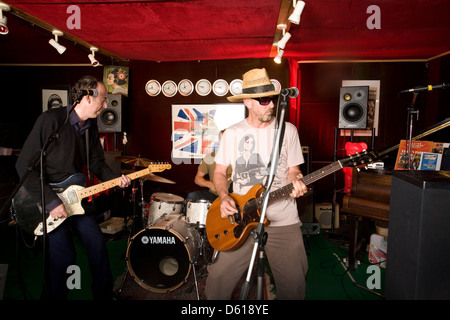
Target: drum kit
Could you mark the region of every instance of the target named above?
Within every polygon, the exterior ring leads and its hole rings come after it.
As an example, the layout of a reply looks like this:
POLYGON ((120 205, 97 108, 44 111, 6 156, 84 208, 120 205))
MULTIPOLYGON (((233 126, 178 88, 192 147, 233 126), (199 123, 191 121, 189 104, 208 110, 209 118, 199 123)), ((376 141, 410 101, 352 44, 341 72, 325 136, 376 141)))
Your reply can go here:
MULTIPOLYGON (((211 204, 208 200, 187 200, 175 194, 159 192, 152 193, 148 202, 144 198, 144 181, 148 180, 162 183, 175 184, 175 182, 150 173, 140 179, 141 209, 141 215, 140 219, 135 216, 133 220, 133 226, 130 230, 126 253, 127 271, 124 276, 119 292, 121 292, 128 273, 143 288, 156 293, 168 293, 179 288, 182 284, 186 283, 191 272, 193 273, 198 296, 196 265, 204 269, 209 264, 214 263, 219 253, 209 245, 206 234, 206 216, 211 204), (203 255, 203 259, 198 258, 203 255)), ((144 158, 127 156, 115 158, 134 167, 146 167, 155 162, 144 158)), ((133 188, 132 200, 135 204, 135 192, 138 188, 133 188)))

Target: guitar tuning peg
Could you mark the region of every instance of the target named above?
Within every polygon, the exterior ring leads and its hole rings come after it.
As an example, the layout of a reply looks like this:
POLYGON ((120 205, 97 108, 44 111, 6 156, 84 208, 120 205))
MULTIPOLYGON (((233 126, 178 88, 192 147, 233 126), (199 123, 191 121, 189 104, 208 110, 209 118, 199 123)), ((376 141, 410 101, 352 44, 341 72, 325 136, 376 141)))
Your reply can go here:
POLYGON ((359 172, 360 172, 360 168, 358 167, 355 169, 359 172))

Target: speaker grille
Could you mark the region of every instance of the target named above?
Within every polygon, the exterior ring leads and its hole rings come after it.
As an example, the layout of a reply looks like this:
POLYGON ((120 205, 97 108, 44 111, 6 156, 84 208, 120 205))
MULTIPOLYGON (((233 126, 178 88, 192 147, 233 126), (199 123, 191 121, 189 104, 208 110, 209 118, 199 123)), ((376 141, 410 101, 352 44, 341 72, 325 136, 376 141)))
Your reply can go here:
POLYGON ((339 128, 350 129, 367 129, 367 117, 369 86, 356 86, 354 87, 342 87, 340 90, 340 99, 339 128))
POLYGON ((97 119, 98 127, 100 132, 121 132, 122 128, 122 95, 116 95, 108 94, 108 104, 107 108, 103 110, 100 114, 97 119))

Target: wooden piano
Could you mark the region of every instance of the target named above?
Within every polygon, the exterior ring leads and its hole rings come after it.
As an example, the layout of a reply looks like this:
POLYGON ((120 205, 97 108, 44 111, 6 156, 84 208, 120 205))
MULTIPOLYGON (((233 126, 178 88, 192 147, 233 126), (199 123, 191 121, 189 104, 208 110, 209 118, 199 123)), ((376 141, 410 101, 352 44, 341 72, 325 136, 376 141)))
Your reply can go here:
POLYGON ((392 171, 369 169, 362 169, 358 172, 357 168, 353 168, 352 177, 352 185, 350 193, 343 197, 340 211, 347 213, 350 226, 349 243, 349 269, 354 270, 356 255, 360 249, 365 249, 369 241, 370 233, 369 235, 370 220, 381 221, 388 221, 390 208, 390 192, 392 171), (361 233, 358 237, 358 221, 361 216, 362 220, 361 233))
MULTIPOLYGON (((370 239, 369 228, 369 223, 371 220, 388 222, 390 209, 391 180, 396 157, 399 145, 397 145, 377 153, 384 164, 384 170, 361 169, 359 172, 355 167, 352 172, 352 185, 350 193, 343 197, 340 211, 348 213, 350 226, 349 245, 349 268, 353 270, 355 263, 355 257, 360 249, 365 249, 370 239), (360 216, 362 219, 361 234, 358 238, 358 222, 360 216)), ((450 117, 421 132, 412 138, 414 140, 426 140, 443 142, 447 142, 450 135, 450 117)))

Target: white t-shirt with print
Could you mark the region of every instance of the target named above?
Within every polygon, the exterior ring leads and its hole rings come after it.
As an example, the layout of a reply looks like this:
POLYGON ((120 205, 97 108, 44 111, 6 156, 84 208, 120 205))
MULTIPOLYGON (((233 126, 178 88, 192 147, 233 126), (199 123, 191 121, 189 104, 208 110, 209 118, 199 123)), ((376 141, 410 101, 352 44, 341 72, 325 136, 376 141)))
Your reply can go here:
MULTIPOLYGON (((240 195, 245 195, 254 185, 259 184, 265 186, 269 171, 267 167, 271 159, 271 153, 276 133, 277 119, 274 119, 268 127, 264 128, 253 128, 244 118, 244 120, 227 128, 222 137, 220 145, 215 158, 216 163, 228 166, 232 166, 233 193, 240 195)), ((298 134, 297 129, 293 124, 285 121, 285 132, 275 177, 272 184, 271 191, 278 189, 286 185, 286 181, 288 173, 288 168, 294 166, 304 163, 304 159, 298 134)), ((278 200, 269 204, 266 213, 266 218, 269 219, 271 226, 280 226, 293 224, 299 222, 296 200, 288 196, 284 199, 278 200)))

